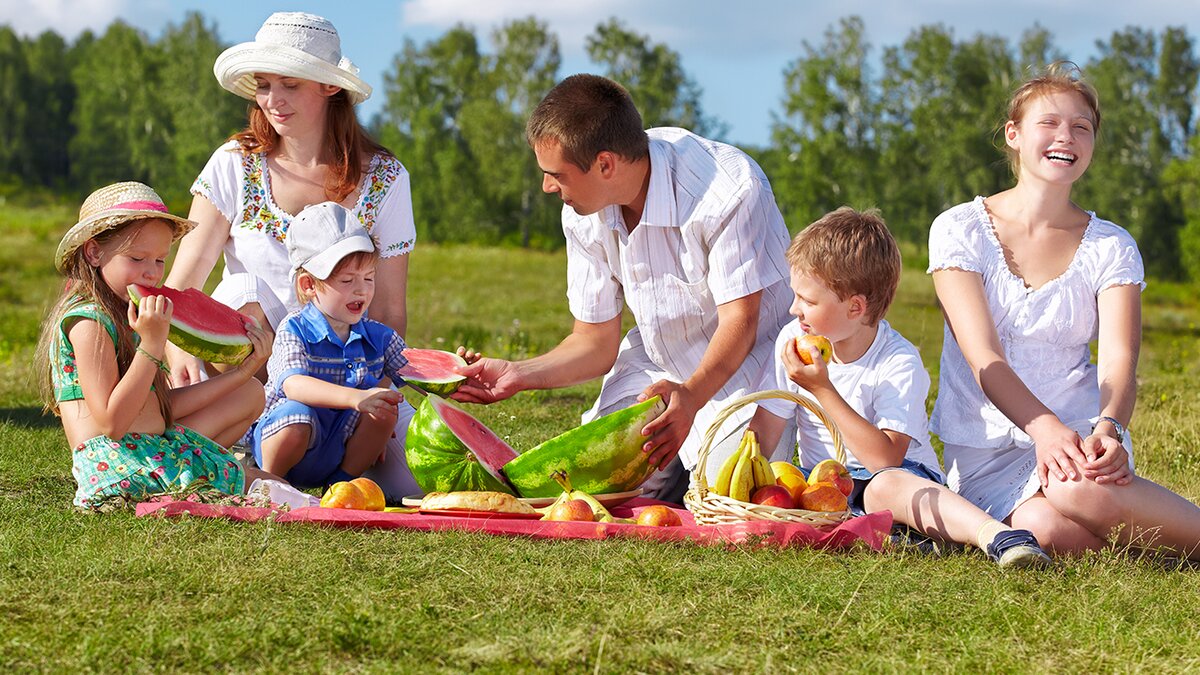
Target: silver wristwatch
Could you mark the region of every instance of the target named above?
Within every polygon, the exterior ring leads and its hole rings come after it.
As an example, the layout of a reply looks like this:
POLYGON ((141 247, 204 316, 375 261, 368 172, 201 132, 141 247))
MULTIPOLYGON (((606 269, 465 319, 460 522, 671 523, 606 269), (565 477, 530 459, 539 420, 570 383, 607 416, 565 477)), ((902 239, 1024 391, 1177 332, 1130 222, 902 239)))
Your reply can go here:
MULTIPOLYGON (((1107 421, 1114 426, 1116 433, 1116 438, 1119 443, 1123 443, 1126 436, 1126 428, 1119 421, 1112 417, 1108 416, 1102 416, 1097 419, 1097 424, 1102 421, 1107 421)), ((1092 430, 1095 431, 1095 424, 1092 430)))

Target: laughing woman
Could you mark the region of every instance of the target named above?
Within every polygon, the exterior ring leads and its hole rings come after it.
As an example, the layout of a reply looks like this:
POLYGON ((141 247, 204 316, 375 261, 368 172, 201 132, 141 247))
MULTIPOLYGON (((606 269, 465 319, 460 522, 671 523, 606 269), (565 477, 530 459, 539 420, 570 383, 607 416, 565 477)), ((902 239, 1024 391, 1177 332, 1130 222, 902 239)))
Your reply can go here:
MULTIPOLYGON (((380 253, 371 318, 405 334, 408 257, 416 239, 408 173, 395 156, 369 138, 355 116, 355 106, 369 97, 372 88, 357 76, 358 69, 342 55, 339 35, 328 19, 304 13, 274 13, 261 26, 254 41, 232 46, 218 57, 213 71, 223 88, 251 101, 248 126, 216 150, 191 188, 194 198, 188 218, 198 224, 180 243, 178 254, 165 284, 177 288, 201 288, 223 253, 225 267, 213 297, 275 329, 289 311, 300 309, 292 288, 285 242, 292 217, 307 206, 332 200, 348 208, 370 233, 380 253)), ((200 380, 202 364, 170 345, 167 354, 176 386, 200 380)), ((406 425, 412 408, 402 403, 400 423, 406 425)))

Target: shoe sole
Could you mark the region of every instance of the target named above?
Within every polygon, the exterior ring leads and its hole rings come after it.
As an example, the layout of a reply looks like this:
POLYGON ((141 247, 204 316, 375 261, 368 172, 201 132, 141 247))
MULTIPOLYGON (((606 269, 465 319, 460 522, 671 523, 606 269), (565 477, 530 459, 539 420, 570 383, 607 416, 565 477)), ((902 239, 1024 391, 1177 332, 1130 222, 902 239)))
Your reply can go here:
POLYGON ((1006 551, 997 561, 1000 569, 1045 569, 1051 567, 1053 562, 1045 553, 1032 547, 1024 546, 1016 546, 1006 551))

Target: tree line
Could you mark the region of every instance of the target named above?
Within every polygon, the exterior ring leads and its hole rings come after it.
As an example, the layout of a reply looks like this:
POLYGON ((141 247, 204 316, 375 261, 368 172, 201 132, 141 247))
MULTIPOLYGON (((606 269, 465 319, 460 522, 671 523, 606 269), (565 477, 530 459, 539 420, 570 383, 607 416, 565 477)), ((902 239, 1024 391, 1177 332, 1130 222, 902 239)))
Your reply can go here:
MULTIPOLYGON (((783 72, 784 90, 766 148, 744 147, 762 164, 793 232, 837 205, 879 206, 898 238, 922 248, 930 221, 952 204, 1004 189, 1012 183, 999 136, 1006 101, 1014 87, 1048 62, 1065 58, 1049 31, 1035 24, 1015 42, 985 33, 962 40, 941 24, 918 27, 899 45, 885 45, 877 57, 860 18, 847 16, 814 43, 804 42, 783 72)), ((34 187, 75 198, 109 181, 133 179, 153 184, 176 209, 187 209, 189 185, 217 144, 244 125, 247 103, 221 89, 210 73, 215 57, 227 46, 213 24, 194 12, 155 40, 117 20, 99 35, 86 31, 70 43, 52 31, 27 39, 0 25, 0 195, 34 187)), ((549 248, 562 245, 558 200, 540 194, 541 174, 523 138, 524 121, 541 96, 562 78, 559 41, 543 21, 529 18, 507 22, 483 36, 463 25, 423 43, 405 40, 376 90, 384 108, 364 123, 410 170, 418 235, 423 241, 504 244, 549 248)), ((1079 66, 1100 92, 1103 120, 1093 166, 1075 190, 1076 202, 1128 228, 1137 238, 1150 272, 1160 277, 1200 279, 1200 149, 1195 120, 1199 61, 1195 41, 1182 27, 1153 31, 1130 26, 1096 42, 1096 55, 1079 66)), ((597 71, 627 86, 649 126, 681 126, 720 140, 728 129, 701 108, 701 90, 673 49, 612 19, 598 25, 584 46, 597 71)))

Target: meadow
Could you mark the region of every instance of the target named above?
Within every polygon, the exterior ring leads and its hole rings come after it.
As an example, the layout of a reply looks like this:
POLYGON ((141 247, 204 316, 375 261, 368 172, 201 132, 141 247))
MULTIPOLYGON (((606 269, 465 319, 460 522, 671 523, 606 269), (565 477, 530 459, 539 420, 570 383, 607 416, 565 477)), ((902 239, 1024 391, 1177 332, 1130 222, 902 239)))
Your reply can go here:
MULTIPOLYGON (((33 350, 42 316, 61 285, 50 260, 62 233, 74 221, 72 209, 0 207, 0 500, 0 665, 5 671, 96 672, 511 672, 547 672, 1148 671, 1200 671, 1200 574, 1157 555, 1137 555, 1115 548, 1061 562, 1049 571, 1003 572, 974 550, 934 557, 908 551, 828 553, 806 549, 711 548, 629 541, 541 541, 470 534, 340 530, 305 525, 241 524, 198 518, 137 518, 127 512, 92 516, 73 510, 69 452, 56 418, 43 414, 34 383, 33 350)), ((421 245, 411 259, 409 343, 428 348, 467 344, 491 355, 521 357, 549 350, 569 330, 563 253, 421 245)), ((1154 283, 1146 290, 1139 404, 1133 421, 1138 471, 1195 500, 1200 498, 1200 396, 1196 388, 1200 304, 1195 287, 1154 283)), ((553 392, 534 392, 473 412, 520 450, 573 427, 599 388, 595 383, 553 392)), ((889 320, 920 348, 936 383, 942 321, 917 251, 913 251, 889 320)))

